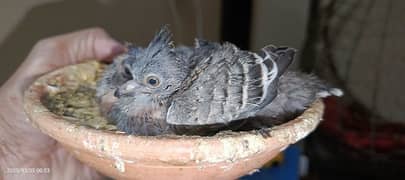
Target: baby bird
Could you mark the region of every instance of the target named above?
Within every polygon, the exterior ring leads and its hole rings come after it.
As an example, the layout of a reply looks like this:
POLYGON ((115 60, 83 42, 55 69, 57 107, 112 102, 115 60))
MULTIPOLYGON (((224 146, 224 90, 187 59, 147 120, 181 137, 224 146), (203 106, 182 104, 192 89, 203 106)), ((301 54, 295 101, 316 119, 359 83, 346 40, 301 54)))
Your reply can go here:
POLYGON ((174 48, 169 29, 165 25, 155 36, 146 48, 128 46, 127 52, 115 58, 112 64, 108 66, 98 84, 96 96, 101 108, 102 113, 120 130, 130 134, 141 135, 182 134, 203 135, 215 133, 224 129, 243 129, 243 126, 250 126, 254 128, 262 128, 286 120, 302 112, 313 102, 319 98, 334 95, 340 96, 342 93, 339 89, 331 88, 314 76, 295 72, 285 72, 294 59, 295 49, 285 47, 265 46, 260 54, 242 50, 230 43, 219 44, 202 40, 196 40, 195 47, 184 47, 174 48))

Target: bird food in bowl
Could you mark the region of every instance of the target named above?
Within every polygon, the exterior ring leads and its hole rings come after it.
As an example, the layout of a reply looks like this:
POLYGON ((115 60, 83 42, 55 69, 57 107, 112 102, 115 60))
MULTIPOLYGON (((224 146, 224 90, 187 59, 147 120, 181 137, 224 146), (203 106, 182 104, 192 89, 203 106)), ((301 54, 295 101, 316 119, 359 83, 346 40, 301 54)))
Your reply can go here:
POLYGON ((175 179, 234 179, 259 168, 290 144, 294 143, 314 130, 321 119, 324 107, 320 97, 340 94, 337 89, 329 88, 315 77, 298 73, 286 71, 293 58, 295 51, 289 48, 265 47, 263 55, 240 50, 229 43, 224 45, 198 40, 194 48, 184 47, 176 48, 172 46, 167 28, 163 28, 146 48, 128 46, 127 52, 115 58, 114 62, 108 65, 94 61, 66 67, 47 74, 35 81, 25 93, 25 110, 34 125, 59 142, 77 158, 102 173, 111 177, 122 179, 160 179, 169 177, 175 179))

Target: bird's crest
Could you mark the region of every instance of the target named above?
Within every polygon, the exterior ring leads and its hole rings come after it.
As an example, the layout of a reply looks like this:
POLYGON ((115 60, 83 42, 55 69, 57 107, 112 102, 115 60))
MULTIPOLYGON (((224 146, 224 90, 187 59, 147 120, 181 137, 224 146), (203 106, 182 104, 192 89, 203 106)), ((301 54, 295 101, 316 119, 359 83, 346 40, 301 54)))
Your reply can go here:
POLYGON ((146 49, 146 56, 150 57, 151 58, 155 57, 157 55, 164 54, 162 55, 167 55, 166 53, 172 52, 174 50, 174 46, 172 40, 171 41, 172 34, 169 29, 167 24, 160 29, 160 30, 155 36, 146 49))

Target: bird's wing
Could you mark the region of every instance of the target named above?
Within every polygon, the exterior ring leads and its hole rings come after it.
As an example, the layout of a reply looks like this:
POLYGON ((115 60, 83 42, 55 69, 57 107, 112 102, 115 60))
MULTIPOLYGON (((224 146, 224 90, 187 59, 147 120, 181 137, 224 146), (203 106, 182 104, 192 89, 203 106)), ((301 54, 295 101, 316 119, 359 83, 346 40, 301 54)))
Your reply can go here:
POLYGON ((240 50, 230 43, 227 43, 214 50, 209 55, 199 57, 202 58, 194 69, 190 77, 186 81, 184 86, 173 98, 167 113, 167 123, 175 125, 197 125, 226 124, 232 121, 246 118, 252 116, 259 110, 270 102, 277 94, 277 82, 279 77, 286 69, 293 59, 296 50, 289 48, 277 48, 273 46, 268 46, 263 49, 264 56, 259 56, 258 54, 240 50))
POLYGON ((214 51, 220 47, 219 43, 207 41, 202 39, 195 39, 195 45, 194 47, 184 46, 180 46, 176 47, 176 54, 179 58, 183 58, 187 64, 190 69, 194 69, 196 65, 197 65, 204 59, 200 57, 207 57, 211 55, 213 51, 214 51))

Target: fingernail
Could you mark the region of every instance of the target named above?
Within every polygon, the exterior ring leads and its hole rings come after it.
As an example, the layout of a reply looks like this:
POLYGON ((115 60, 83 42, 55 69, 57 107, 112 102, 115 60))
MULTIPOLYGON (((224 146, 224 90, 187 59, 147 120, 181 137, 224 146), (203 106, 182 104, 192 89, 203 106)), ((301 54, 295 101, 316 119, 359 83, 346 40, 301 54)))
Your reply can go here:
POLYGON ((118 43, 115 45, 114 45, 111 51, 111 53, 115 55, 121 53, 125 51, 125 47, 122 45, 118 43))

